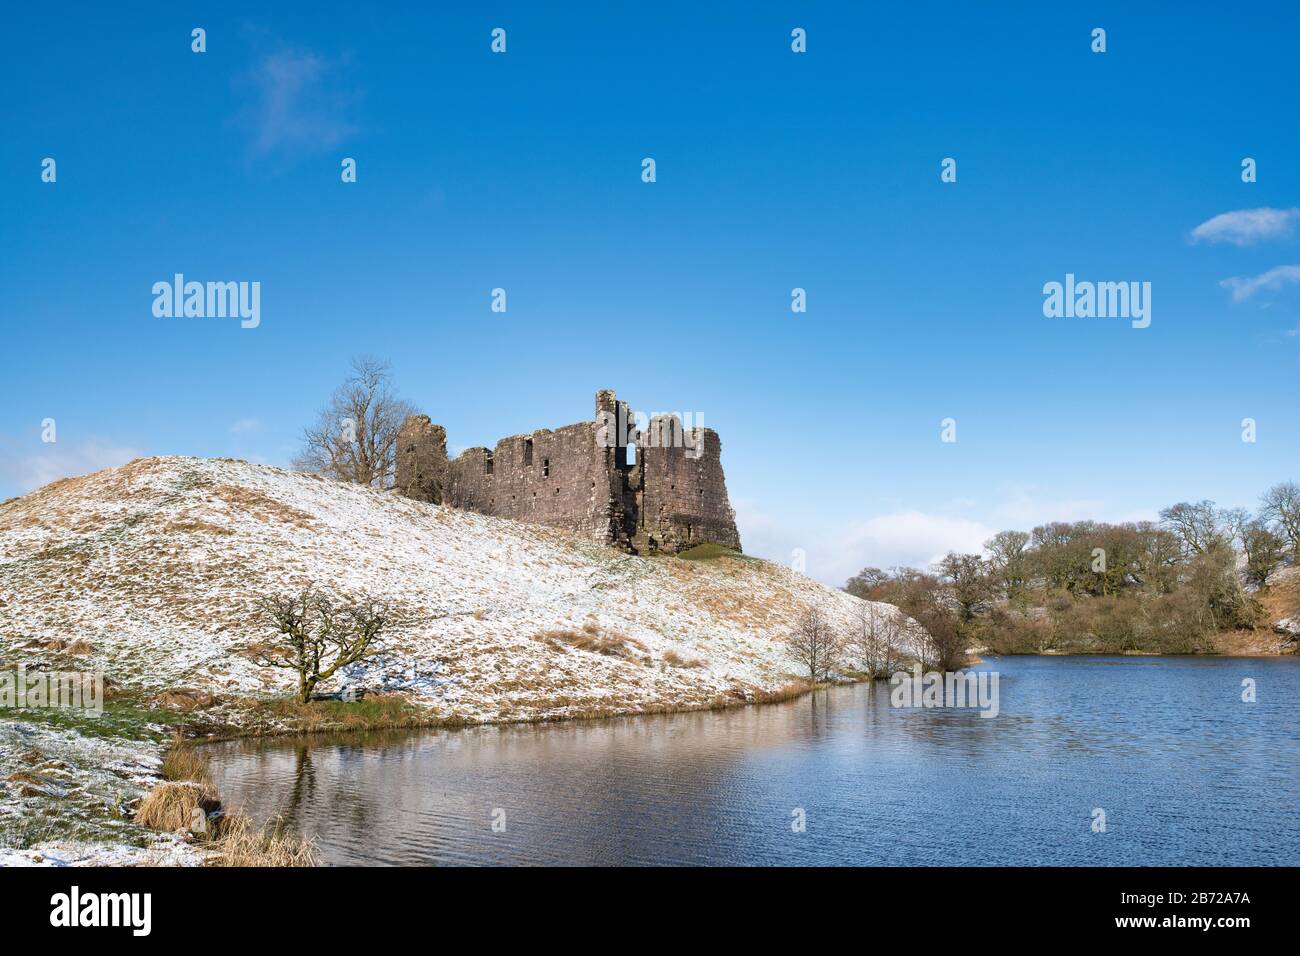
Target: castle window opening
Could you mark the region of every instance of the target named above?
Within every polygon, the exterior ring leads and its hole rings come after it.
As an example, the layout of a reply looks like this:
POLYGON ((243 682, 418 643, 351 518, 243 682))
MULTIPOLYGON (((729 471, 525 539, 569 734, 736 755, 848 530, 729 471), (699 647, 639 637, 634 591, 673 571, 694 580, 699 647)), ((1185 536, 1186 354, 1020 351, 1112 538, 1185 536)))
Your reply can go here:
POLYGON ((484 456, 484 474, 490 476, 493 474, 494 457, 490 452, 484 456))
POLYGON ((524 462, 525 466, 531 466, 533 462, 533 439, 525 439, 524 448, 524 462))
POLYGON ((549 458, 544 458, 542 465, 542 472, 544 478, 550 476, 550 462, 549 458))

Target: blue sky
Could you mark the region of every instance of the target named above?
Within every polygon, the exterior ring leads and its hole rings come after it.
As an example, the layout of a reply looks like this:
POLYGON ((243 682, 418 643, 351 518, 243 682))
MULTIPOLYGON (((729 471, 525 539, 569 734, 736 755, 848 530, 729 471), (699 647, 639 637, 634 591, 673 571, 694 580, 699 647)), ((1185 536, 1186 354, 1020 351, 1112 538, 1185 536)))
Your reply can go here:
POLYGON ((236 10, 233 4, 129 4, 113 13, 75 5, 58 21, 41 10, 11 12, 0 45, 3 363, 0 367, 0 498, 143 454, 227 455, 281 465, 354 353, 390 357, 400 391, 448 428, 453 449, 589 416, 596 388, 612 387, 639 409, 696 411, 723 436, 723 461, 746 550, 781 560, 802 547, 810 574, 837 584, 863 564, 921 563, 948 548, 974 549, 990 531, 1061 518, 1136 519, 1188 497, 1251 507, 1268 484, 1300 477, 1300 268, 1255 286, 1222 284, 1299 264, 1300 125, 1294 61, 1300 17, 1294 4, 1181 5, 1176 17, 1123 4, 715 4, 486 5, 463 15, 423 3, 387 17, 360 5, 317 3, 236 10), (261 282, 261 326, 242 330, 237 320, 155 318, 150 287, 179 271, 192 279, 261 282), (1065 278, 1152 283, 1152 322, 1043 316, 1043 286, 1065 278), (489 311, 492 288, 507 289, 508 313, 489 311), (791 288, 807 289, 808 312, 790 312, 791 288), (792 28, 807 29, 808 53, 790 51, 792 28), (357 159, 357 183, 340 182, 342 158, 357 159), (940 182, 942 158, 957 159, 957 183, 940 182), (1241 182, 1242 157, 1258 161, 1258 182, 1241 182), (191 28, 207 30, 207 53, 191 52, 191 28), (1106 28, 1107 52, 1090 52, 1092 28, 1106 28), (507 53, 489 51, 494 27, 507 30, 507 53), (957 442, 940 442, 940 421, 957 420, 957 442), (41 182, 42 158, 57 160, 57 182, 41 182), (41 443, 44 418, 56 419, 58 443, 41 443), (642 158, 656 159, 657 182, 641 182, 642 158), (1244 417, 1258 421, 1258 441, 1240 440, 1244 417))

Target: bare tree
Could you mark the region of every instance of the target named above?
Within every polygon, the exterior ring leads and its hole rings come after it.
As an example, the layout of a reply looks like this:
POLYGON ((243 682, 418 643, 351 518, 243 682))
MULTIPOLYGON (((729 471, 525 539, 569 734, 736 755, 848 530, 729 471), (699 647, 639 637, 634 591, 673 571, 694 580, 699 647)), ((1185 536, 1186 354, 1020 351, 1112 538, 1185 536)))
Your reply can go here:
POLYGON ((875 567, 867 567, 848 580, 843 589, 848 593, 865 600, 871 600, 876 590, 889 583, 891 575, 887 572, 875 567))
POLYGON ((1264 587, 1273 571, 1281 565, 1285 557, 1286 541, 1271 529, 1262 521, 1257 520, 1247 524, 1241 533, 1242 548, 1246 559, 1244 572, 1247 582, 1256 587, 1264 587))
POLYGON ((315 424, 304 430, 302 451, 293 465, 300 470, 315 472, 345 481, 375 487, 390 487, 394 479, 398 435, 403 423, 415 410, 393 392, 389 363, 361 356, 352 361, 352 373, 334 393, 315 424))
POLYGON ((811 681, 818 682, 826 679, 829 673, 839 665, 842 649, 842 642, 820 610, 815 607, 811 607, 800 616, 793 633, 787 637, 787 644, 796 660, 807 669, 811 681))
POLYGON ((991 591, 988 567, 979 555, 950 552, 934 566, 948 586, 963 623, 971 621, 990 596, 991 591))
POLYGON ((858 606, 856 625, 848 641, 850 648, 858 657, 864 671, 876 679, 888 676, 894 672, 901 662, 897 646, 903 634, 901 612, 891 609, 885 609, 875 603, 864 601, 858 606))
POLYGON ((1008 530, 999 532, 987 541, 984 546, 990 555, 989 564, 993 575, 1005 595, 1010 598, 1022 590, 1027 583, 1028 571, 1028 560, 1026 552, 1030 542, 1030 534, 1021 531, 1008 530))
POLYGON ((297 594, 265 597, 258 601, 258 608, 267 624, 283 637, 282 642, 259 652, 254 658, 258 665, 294 670, 299 676, 299 699, 305 703, 309 701, 316 686, 349 665, 378 655, 383 652, 381 637, 395 622, 395 615, 390 609, 371 599, 338 602, 310 585, 297 594))
POLYGON ((1300 486, 1293 482, 1287 481, 1278 484, 1269 489, 1261 498, 1260 517, 1266 521, 1274 523, 1289 542, 1294 560, 1300 563, 1300 486))
POLYGON ((1188 555, 1208 553, 1228 543, 1231 539, 1231 530, 1225 526, 1224 513, 1217 510, 1213 501, 1203 500, 1195 503, 1181 502, 1161 510, 1159 514, 1162 524, 1180 538, 1188 555))

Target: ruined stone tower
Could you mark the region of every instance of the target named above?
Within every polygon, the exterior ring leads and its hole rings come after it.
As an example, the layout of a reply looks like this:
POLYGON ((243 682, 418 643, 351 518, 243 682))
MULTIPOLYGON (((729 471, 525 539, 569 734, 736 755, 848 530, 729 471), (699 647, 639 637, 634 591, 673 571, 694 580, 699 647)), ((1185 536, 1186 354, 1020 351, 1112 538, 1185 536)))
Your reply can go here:
POLYGON ((599 541, 639 552, 664 551, 677 552, 708 541, 741 550, 720 460, 721 443, 715 431, 702 427, 684 428, 679 415, 657 415, 642 430, 636 427, 637 415, 609 389, 596 392, 595 420, 500 439, 494 449, 469 448, 452 460, 447 458, 445 429, 424 416, 411 416, 404 424, 398 439, 396 489, 413 498, 509 518, 570 529, 599 541))

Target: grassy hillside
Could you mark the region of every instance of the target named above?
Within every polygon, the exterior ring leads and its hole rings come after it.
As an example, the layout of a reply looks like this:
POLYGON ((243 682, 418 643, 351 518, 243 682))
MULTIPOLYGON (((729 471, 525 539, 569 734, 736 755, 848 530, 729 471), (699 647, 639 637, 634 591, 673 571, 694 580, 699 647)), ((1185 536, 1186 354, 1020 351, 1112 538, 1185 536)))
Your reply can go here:
POLYGON ((704 560, 633 556, 553 530, 417 502, 387 493, 246 462, 169 457, 149 459, 54 484, 0 507, 0 664, 103 670, 114 684, 137 688, 193 687, 215 694, 220 703, 281 695, 291 689, 285 672, 259 668, 249 657, 272 636, 255 609, 258 597, 314 584, 331 590, 377 597, 397 605, 413 623, 393 635, 389 654, 354 680, 359 689, 399 689, 440 718, 470 722, 629 713, 762 697, 786 687, 798 670, 781 643, 802 609, 814 603, 847 629, 857 600, 772 563, 710 551, 704 560))

